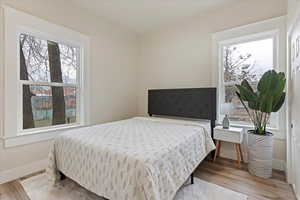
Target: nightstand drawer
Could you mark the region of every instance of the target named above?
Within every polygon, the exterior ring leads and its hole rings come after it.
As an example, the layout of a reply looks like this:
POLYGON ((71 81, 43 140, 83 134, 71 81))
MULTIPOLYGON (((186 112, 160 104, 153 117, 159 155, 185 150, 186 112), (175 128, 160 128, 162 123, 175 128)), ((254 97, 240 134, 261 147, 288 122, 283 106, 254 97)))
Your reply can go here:
POLYGON ((242 130, 240 131, 231 131, 228 129, 215 129, 214 132, 214 139, 217 140, 229 142, 233 143, 237 143, 241 144, 243 139, 243 135, 242 130))

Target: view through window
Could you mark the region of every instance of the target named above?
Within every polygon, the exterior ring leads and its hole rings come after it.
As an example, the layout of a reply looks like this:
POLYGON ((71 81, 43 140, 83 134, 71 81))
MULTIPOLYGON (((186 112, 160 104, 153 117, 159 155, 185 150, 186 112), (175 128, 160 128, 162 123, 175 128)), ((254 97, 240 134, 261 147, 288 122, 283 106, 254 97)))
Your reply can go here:
POLYGON ((77 112, 77 94, 79 82, 77 75, 79 68, 80 48, 48 40, 40 39, 34 36, 27 34, 20 34, 19 38, 20 48, 20 82, 22 87, 23 129, 53 126, 56 125, 69 124, 77 122, 76 116, 77 112))
MULTIPOLYGON (((223 81, 222 86, 223 90, 221 95, 223 102, 232 103, 233 109, 229 117, 232 123, 236 124, 245 125, 249 125, 251 121, 246 111, 238 98, 235 93, 236 89, 235 84, 240 83, 243 79, 247 79, 251 85, 256 89, 259 79, 262 77, 263 73, 271 69, 274 69, 274 38, 265 38, 267 39, 258 40, 230 45, 222 46, 223 56, 223 81)), ((273 126, 275 120, 273 115, 269 125, 273 126)))

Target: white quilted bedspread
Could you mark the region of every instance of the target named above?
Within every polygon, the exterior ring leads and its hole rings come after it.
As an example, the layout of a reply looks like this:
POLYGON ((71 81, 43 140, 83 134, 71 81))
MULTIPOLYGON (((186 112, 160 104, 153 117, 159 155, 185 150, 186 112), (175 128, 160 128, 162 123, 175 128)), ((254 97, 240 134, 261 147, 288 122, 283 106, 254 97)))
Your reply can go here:
POLYGON ((193 171, 206 156, 209 152, 215 148, 209 132, 209 128, 199 123, 179 123, 168 121, 143 118, 134 118, 126 120, 70 130, 55 139, 50 155, 50 163, 48 171, 53 181, 59 181, 59 175, 58 170, 87 189, 99 195, 112 200, 172 200, 179 189, 193 171))

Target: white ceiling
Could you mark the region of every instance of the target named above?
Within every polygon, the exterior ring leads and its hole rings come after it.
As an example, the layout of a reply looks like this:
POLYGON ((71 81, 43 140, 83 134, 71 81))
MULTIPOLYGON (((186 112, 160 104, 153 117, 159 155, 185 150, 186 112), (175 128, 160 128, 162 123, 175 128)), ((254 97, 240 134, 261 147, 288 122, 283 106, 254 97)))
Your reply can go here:
POLYGON ((106 18, 113 22, 121 24, 138 33, 142 33, 150 30, 162 25, 176 22, 178 20, 200 14, 202 12, 206 12, 210 10, 228 5, 231 3, 240 0, 71 0, 79 6, 84 8, 95 14, 106 18))

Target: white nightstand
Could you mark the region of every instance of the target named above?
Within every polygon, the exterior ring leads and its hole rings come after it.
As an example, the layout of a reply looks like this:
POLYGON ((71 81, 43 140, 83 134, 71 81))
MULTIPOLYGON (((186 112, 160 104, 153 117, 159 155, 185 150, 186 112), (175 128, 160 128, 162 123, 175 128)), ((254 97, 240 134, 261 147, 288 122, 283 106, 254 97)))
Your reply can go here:
POLYGON ((223 129, 223 127, 221 126, 216 126, 214 129, 214 138, 216 141, 216 150, 214 158, 214 162, 216 159, 220 154, 221 146, 221 142, 229 142, 234 144, 236 150, 237 156, 238 167, 241 167, 241 162, 243 162, 243 157, 241 149, 241 145, 243 140, 243 129, 241 128, 230 127, 229 129, 223 129))

